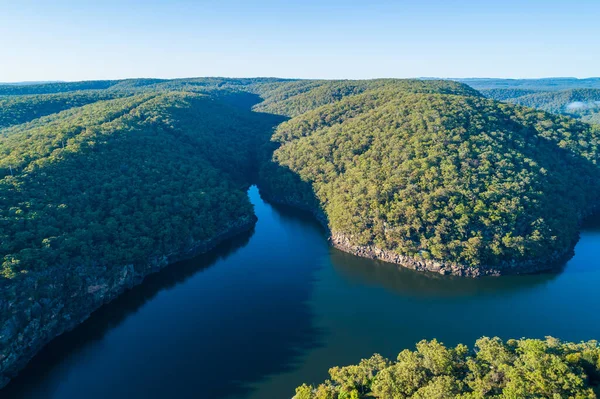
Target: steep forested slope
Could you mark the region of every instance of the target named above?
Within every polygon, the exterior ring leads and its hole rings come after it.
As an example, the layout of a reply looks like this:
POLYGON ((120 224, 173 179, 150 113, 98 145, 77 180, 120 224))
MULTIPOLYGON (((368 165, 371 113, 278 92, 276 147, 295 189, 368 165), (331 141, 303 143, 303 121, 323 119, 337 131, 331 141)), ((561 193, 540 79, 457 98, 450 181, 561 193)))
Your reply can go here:
MULTIPOLYGON (((275 152, 274 162, 262 162, 263 189, 275 196, 323 210, 334 234, 344 242, 342 246, 367 248, 365 255, 381 249, 388 260, 407 262, 410 257, 454 273, 456 264, 480 272, 482 266, 493 267, 494 273, 509 262, 522 266, 536 258, 542 262, 559 257, 572 244, 580 217, 591 207, 597 196, 596 170, 598 136, 597 129, 543 113, 484 100, 476 90, 457 82, 384 79, 368 81, 318 81, 263 78, 249 79, 197 78, 193 79, 91 82, 87 85, 108 85, 110 90, 34 97, 58 97, 73 102, 80 96, 131 96, 129 101, 181 89, 208 94, 221 105, 228 103, 239 109, 252 106, 265 119, 270 113, 294 117, 278 128, 273 140, 284 145, 275 152), (450 270, 437 262, 450 262, 450 270)), ((0 161, 5 175, 21 169, 49 148, 68 146, 69 135, 58 131, 47 137, 37 132, 51 129, 64 118, 80 119, 75 130, 110 120, 129 110, 103 103, 101 107, 81 111, 76 108, 3 131, 8 141, 0 149, 5 155, 0 161)), ((248 164, 258 162, 245 149, 236 131, 222 137, 218 132, 243 125, 205 104, 202 109, 211 116, 209 124, 204 124, 202 158, 234 176, 248 164)), ((531 89, 509 88, 520 99, 536 98, 531 89)), ((569 100, 593 94, 593 90, 571 90, 569 100)), ((51 84, 54 90, 69 90, 84 83, 51 84)), ((263 160, 280 144, 263 146, 263 160)), ((24 101, 25 97, 7 97, 9 101, 24 101)), ((495 96, 503 96, 499 89, 494 89, 495 96)))
POLYGON ((418 342, 415 352, 407 349, 401 352, 394 361, 375 355, 368 359, 364 359, 357 365, 330 368, 329 372, 331 379, 315 387, 305 384, 297 388, 294 399, 342 399, 346 398, 411 399, 556 398, 570 398, 593 399, 600 390, 600 347, 597 341, 578 343, 562 342, 550 336, 544 340, 526 339, 502 341, 498 338, 483 337, 476 342, 473 351, 462 344, 450 349, 435 340, 418 342))
POLYGON ((599 193, 598 152, 600 132, 586 124, 536 111, 467 95, 441 94, 388 88, 349 97, 303 114, 279 126, 273 138, 282 145, 274 152, 274 162, 282 168, 263 168, 265 186, 274 196, 284 197, 291 202, 310 202, 307 190, 312 190, 329 223, 334 244, 357 254, 385 259, 412 267, 461 274, 472 274, 533 270, 538 263, 548 268, 550 261, 562 258, 573 246, 579 220, 594 205, 599 193), (293 187, 305 187, 294 194, 293 187))
POLYGON ((246 195, 255 154, 256 139, 268 137, 271 122, 260 115, 230 107, 207 96, 180 92, 148 94, 101 102, 66 111, 48 118, 44 122, 20 125, 7 129, 5 137, 0 137, 0 249, 2 256, 0 272, 0 361, 3 381, 46 341, 87 316, 90 311, 140 280, 144 275, 173 261, 206 249, 219 237, 241 229, 248 229, 255 222, 252 207, 246 195))

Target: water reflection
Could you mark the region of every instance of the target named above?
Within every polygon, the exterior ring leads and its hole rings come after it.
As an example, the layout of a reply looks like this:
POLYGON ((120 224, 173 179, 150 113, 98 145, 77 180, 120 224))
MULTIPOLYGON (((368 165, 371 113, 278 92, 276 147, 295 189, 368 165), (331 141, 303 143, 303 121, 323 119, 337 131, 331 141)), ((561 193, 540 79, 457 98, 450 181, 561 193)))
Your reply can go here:
POLYGON ((454 276, 443 276, 439 274, 426 272, 417 272, 388 263, 355 257, 347 253, 331 248, 331 263, 339 274, 351 281, 382 287, 402 296, 429 297, 442 297, 507 294, 531 289, 547 284, 560 277, 569 265, 569 273, 598 272, 594 261, 595 255, 590 259, 590 251, 589 244, 597 245, 596 236, 600 229, 600 212, 586 219, 582 226, 582 240, 576 247, 577 257, 557 267, 552 271, 527 275, 495 277, 487 277, 476 279, 463 278, 454 276), (592 267, 585 267, 585 261, 592 267))
POLYGON ((536 286, 546 284, 556 278, 560 273, 559 271, 532 275, 495 277, 486 277, 475 279, 452 276, 443 276, 439 274, 418 272, 388 263, 359 258, 338 250, 332 249, 331 258, 332 263, 338 273, 349 280, 382 287, 393 292, 398 295, 420 297, 439 297, 470 296, 482 294, 489 295, 501 294, 530 289, 536 286))

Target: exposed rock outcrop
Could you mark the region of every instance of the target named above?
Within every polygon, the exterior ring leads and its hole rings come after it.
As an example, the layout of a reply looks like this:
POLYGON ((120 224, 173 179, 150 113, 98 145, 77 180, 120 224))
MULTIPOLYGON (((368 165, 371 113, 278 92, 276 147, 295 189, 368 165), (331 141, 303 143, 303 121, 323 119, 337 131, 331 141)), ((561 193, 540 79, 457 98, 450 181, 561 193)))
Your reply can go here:
POLYGON ((574 253, 572 248, 562 253, 556 252, 543 259, 523 262, 506 262, 498 266, 486 267, 487 266, 476 267, 445 261, 433 260, 402 255, 392 251, 388 251, 372 246, 353 245, 351 239, 344 235, 339 233, 333 233, 329 239, 330 243, 336 248, 354 255, 366 258, 377 259, 422 272, 429 272, 438 273, 444 275, 453 275, 467 277, 496 276, 511 274, 527 274, 556 269, 565 261, 572 257, 574 253))

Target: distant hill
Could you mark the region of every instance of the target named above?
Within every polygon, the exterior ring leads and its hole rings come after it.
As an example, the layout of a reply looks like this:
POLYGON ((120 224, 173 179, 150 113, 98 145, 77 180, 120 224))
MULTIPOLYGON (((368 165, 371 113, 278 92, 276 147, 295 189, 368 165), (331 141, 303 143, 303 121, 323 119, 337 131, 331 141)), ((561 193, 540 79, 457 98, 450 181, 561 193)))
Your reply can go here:
POLYGON ((15 85, 20 86, 31 85, 35 85, 51 83, 61 83, 64 81, 25 81, 21 82, 0 82, 0 85, 15 85))
POLYGON ((555 78, 527 79, 507 79, 485 78, 464 78, 455 80, 466 84, 478 90, 485 89, 520 89, 545 91, 554 90, 559 90, 583 88, 583 89, 594 88, 600 89, 600 77, 595 77, 582 79, 565 77, 557 77, 555 78))
POLYGON ((600 124, 600 89, 588 88, 583 89, 574 89, 545 91, 539 90, 507 89, 481 89, 481 93, 490 98, 539 109, 552 113, 566 115, 579 119, 586 122, 600 124))
POLYGON ((48 94, 61 93, 84 90, 100 90, 112 88, 115 89, 131 89, 154 84, 166 81, 162 79, 127 79, 125 80, 112 80, 92 81, 70 82, 46 83, 16 84, 0 85, 0 96, 17 95, 48 94))
POLYGON ((34 120, 43 116, 50 115, 68 109, 81 106, 103 100, 112 99, 124 95, 116 92, 98 91, 82 91, 80 92, 74 92, 55 94, 38 95, 10 96, 0 97, 0 129, 34 120))
POLYGON ((517 79, 472 78, 458 80, 478 90, 486 97, 501 101, 532 107, 556 114, 565 115, 591 123, 600 124, 600 78, 588 78, 584 79, 570 78, 517 79))

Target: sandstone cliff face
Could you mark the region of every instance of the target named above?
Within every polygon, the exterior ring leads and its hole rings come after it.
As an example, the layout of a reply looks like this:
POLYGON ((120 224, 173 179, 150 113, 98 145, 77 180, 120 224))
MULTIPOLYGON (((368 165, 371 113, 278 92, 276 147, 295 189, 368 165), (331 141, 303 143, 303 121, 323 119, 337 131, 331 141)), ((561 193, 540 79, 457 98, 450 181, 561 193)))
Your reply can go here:
MULTIPOLYGON (((147 275, 158 271, 168 265, 207 252, 221 242, 243 232, 251 230, 256 223, 257 217, 253 216, 236 221, 210 240, 194 242, 184 252, 175 252, 152 258, 144 265, 135 267, 131 264, 118 267, 112 267, 108 270, 100 265, 96 268, 99 272, 94 275, 89 275, 89 268, 85 268, 86 274, 82 273, 75 278, 71 276, 63 276, 52 281, 57 292, 61 290, 69 294, 36 300, 29 298, 29 302, 24 311, 14 311, 11 316, 0 328, 0 388, 6 385, 31 359, 42 347, 57 336, 72 329, 89 317, 91 313, 103 305, 111 301, 125 291, 142 282, 147 275)), ((10 312, 12 308, 24 308, 0 299, 0 309, 10 312)), ((74 270, 74 275, 79 272, 74 270)))

